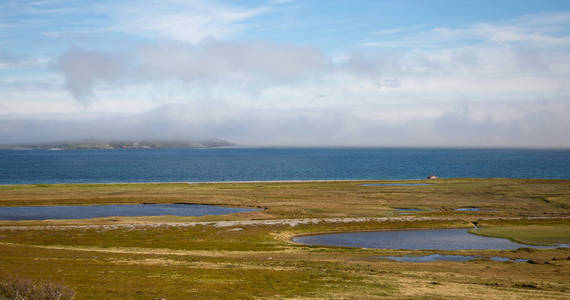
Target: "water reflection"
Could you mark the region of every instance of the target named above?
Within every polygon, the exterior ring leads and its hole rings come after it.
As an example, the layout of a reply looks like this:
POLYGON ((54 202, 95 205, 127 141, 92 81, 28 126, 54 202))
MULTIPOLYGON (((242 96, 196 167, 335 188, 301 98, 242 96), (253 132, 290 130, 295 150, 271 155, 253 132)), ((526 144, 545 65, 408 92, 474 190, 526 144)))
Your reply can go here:
POLYGON ((458 208, 454 210, 456 211, 480 211, 480 208, 474 207, 468 207, 466 208, 458 208))
POLYGON ((414 208, 393 208, 399 211, 408 212, 418 211, 422 211, 422 209, 414 208))
POLYGON ((35 220, 58 219, 79 219, 94 218, 116 216, 157 216, 161 215, 190 216, 216 215, 256 211, 255 209, 223 207, 217 206, 193 204, 136 204, 134 205, 88 205, 66 206, 29 206, 7 207, 0 207, 0 220, 35 220))
POLYGON ((353 232, 295 237, 293 241, 303 244, 312 245, 338 246, 372 248, 387 249, 400 249, 419 250, 423 249, 436 250, 466 250, 475 249, 479 250, 496 249, 517 249, 523 247, 532 247, 539 248, 542 246, 533 246, 513 242, 507 239, 487 237, 470 234, 467 229, 437 229, 433 230, 415 230, 395 231, 353 232))

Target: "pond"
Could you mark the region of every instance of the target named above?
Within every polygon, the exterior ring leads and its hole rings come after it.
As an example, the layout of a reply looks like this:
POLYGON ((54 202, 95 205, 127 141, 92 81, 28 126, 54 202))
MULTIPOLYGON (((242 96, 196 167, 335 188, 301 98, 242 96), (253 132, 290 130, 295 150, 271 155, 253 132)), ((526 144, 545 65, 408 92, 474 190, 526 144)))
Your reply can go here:
POLYGON ((480 211, 480 208, 474 207, 466 207, 464 208, 458 208, 454 210, 456 211, 480 211))
POLYGON ((251 212, 258 209, 236 208, 195 204, 136 204, 132 205, 87 205, 65 206, 29 206, 7 207, 0 207, 0 220, 35 220, 58 219, 80 219, 95 218, 117 216, 157 216, 161 215, 190 216, 218 215, 242 212, 251 212))
POLYGON ((469 233, 467 229, 434 229, 430 230, 379 231, 371 232, 354 232, 305 236, 295 237, 292 241, 302 244, 313 245, 337 246, 371 248, 385 249, 434 250, 463 250, 510 249, 517 249, 523 247, 541 247, 517 243, 511 241, 507 239, 486 237, 469 233))
POLYGON ((422 209, 416 208, 393 208, 396 210, 404 212, 410 212, 419 211, 423 211, 422 209))

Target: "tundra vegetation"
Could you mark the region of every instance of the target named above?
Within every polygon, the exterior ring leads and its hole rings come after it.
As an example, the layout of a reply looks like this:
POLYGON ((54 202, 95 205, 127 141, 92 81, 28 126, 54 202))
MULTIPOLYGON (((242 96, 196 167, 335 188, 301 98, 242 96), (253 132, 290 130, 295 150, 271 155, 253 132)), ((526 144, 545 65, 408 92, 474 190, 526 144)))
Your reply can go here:
POLYGON ((294 235, 330 232, 435 228, 471 228, 477 223, 477 234, 506 238, 523 243, 545 245, 570 244, 570 180, 468 179, 437 179, 412 182, 431 184, 426 186, 361 186, 366 183, 411 183, 407 181, 367 181, 120 184, 18 185, 0 186, 0 206, 162 203, 193 203, 262 208, 258 211, 230 215, 191 217, 162 216, 154 217, 114 217, 78 220, 0 221, 0 278, 24 278, 30 282, 56 282, 77 299, 289 298, 382 299, 479 299, 483 298, 512 299, 567 299, 570 289, 570 249, 565 247, 541 249, 523 247, 516 250, 464 250, 456 251, 367 249, 300 245, 290 241, 294 235), (375 258, 379 256, 423 255, 434 254, 477 255, 477 260, 465 262, 440 261, 424 263, 398 262, 375 258), (500 262, 489 260, 494 256, 523 259, 529 262, 500 262), (455 209, 474 207, 479 211, 459 211, 455 209), (420 211, 399 210, 395 208, 416 208, 420 211))
POLYGON ((38 300, 69 300, 73 299, 75 295, 75 291, 71 288, 56 282, 48 280, 32 280, 27 278, 9 277, 0 278, 0 294, 10 299, 23 300, 29 299, 38 300))

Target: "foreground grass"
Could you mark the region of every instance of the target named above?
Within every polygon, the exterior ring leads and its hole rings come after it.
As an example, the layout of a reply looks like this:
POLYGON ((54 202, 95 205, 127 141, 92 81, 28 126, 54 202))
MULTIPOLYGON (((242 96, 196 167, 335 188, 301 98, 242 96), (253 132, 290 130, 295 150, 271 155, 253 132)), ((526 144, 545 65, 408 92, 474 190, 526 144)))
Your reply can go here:
POLYGON ((268 208, 264 211, 227 216, 110 218, 84 220, 0 222, 0 275, 60 282, 77 291, 76 299, 200 299, 257 298, 412 299, 566 299, 570 289, 570 248, 468 251, 425 251, 366 249, 296 245, 289 242, 293 235, 343 231, 470 227, 472 221, 479 221, 481 232, 531 243, 556 243, 569 240, 570 180, 453 179, 430 181, 431 186, 393 187, 362 187, 360 182, 182 184, 54 185, 0 186, 0 206, 17 205, 61 205, 185 202, 268 208), (425 209, 404 220, 304 224, 295 226, 262 224, 219 227, 207 224, 190 226, 166 225, 172 222, 184 223, 198 221, 379 216, 403 216, 394 207, 414 207, 425 209), (383 255, 424 255, 433 253, 475 255, 482 259, 466 262, 401 263, 374 258, 383 255), (529 259, 530 263, 495 262, 487 259, 493 256, 529 259), (115 223, 148 225, 115 227, 80 226, 115 223), (479 212, 456 212, 459 207, 479 207, 479 212), (47 227, 28 227, 28 225, 55 225, 47 227), (76 227, 59 226, 71 224, 80 225, 76 227), (530 219, 526 217, 540 217, 549 219, 530 219))
MULTIPOLYGON (((392 299, 427 298, 487 298, 532 299, 540 298, 563 299, 570 290, 570 249, 496 251, 418 251, 361 249, 294 245, 279 237, 301 233, 323 231, 325 224, 297 226, 246 226, 237 231, 232 228, 215 228, 209 226, 107 230, 97 229, 61 229, 53 230, 32 229, 0 230, 0 272, 27 278, 56 280, 72 287, 77 291, 77 299, 150 299, 163 297, 168 299, 289 298, 388 298, 392 299), (375 259, 379 255, 424 255, 434 253, 475 255, 483 257, 499 256, 532 259, 533 263, 499 263, 484 259, 465 263, 442 262, 424 263, 400 263, 375 259)), ((392 229, 402 225, 394 222, 364 224, 366 228, 392 229)), ((404 225, 415 229, 435 225, 420 222, 404 225)), ((459 227, 460 222, 441 223, 437 227, 459 227)), ((343 224, 349 228, 358 228, 359 224, 343 224)))
POLYGON ((58 300, 72 300, 75 296, 75 291, 72 289, 59 283, 46 280, 42 281, 35 281, 27 278, 9 277, 0 278, 0 295, 5 296, 10 299, 24 300, 27 299, 58 300))

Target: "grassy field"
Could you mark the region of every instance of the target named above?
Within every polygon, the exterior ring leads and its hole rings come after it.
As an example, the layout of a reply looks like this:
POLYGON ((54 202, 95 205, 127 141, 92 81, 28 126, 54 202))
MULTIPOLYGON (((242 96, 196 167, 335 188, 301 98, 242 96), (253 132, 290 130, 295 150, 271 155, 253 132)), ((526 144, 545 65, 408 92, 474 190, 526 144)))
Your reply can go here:
MULTIPOLYGON (((161 184, 111 184, 41 185, 10 185, 0 186, 0 206, 45 205, 125 204, 130 203, 172 203, 176 202, 213 204, 244 207, 255 207, 266 208, 265 212, 255 217, 260 218, 337 217, 382 216, 393 216, 401 214, 393 208, 419 208, 424 210, 419 214, 425 216, 487 215, 514 216, 550 216, 565 215, 570 207, 570 182, 566 180, 469 179, 442 179, 433 181, 411 181, 432 184, 428 186, 361 186, 373 181, 309 182, 231 183, 211 183, 191 184, 183 183, 161 184), (457 213, 455 208, 478 207, 481 211, 457 213)), ((388 183, 397 181, 382 181, 388 183)))
POLYGON ((567 299, 570 292, 570 248, 542 249, 445 251, 364 249, 297 245, 289 241, 295 235, 342 231, 472 227, 472 222, 479 222, 478 234, 501 237, 532 244, 564 243, 570 239, 570 180, 452 179, 417 182, 433 184, 429 186, 391 186, 363 187, 361 182, 339 182, 183 184, 47 185, 0 186, 0 206, 29 205, 67 205, 141 203, 202 203, 246 207, 260 207, 263 211, 222 216, 186 217, 114 217, 86 220, 0 221, 0 276, 16 276, 35 279, 48 279, 63 283, 77 291, 76 299, 205 299, 252 298, 419 299, 538 299, 567 299), (431 253, 476 255, 482 259, 466 262, 402 263, 374 258, 383 255, 422 255, 431 253), (317 222, 291 226, 285 223, 263 223, 282 219, 327 218, 360 218, 385 217, 381 219, 349 219, 345 222, 317 222), (528 263, 497 262, 487 259, 493 256, 530 259, 528 263), (420 212, 401 212, 394 208, 421 208, 420 212), (465 207, 478 207, 480 211, 455 211, 465 207), (243 222, 220 225, 225 219, 243 222))
POLYGON ((471 230, 471 232, 477 234, 485 236, 494 237, 507 238, 516 242, 534 245, 547 245, 570 244, 570 224, 566 224, 561 226, 538 225, 516 226, 490 227, 480 228, 476 230, 471 230))

